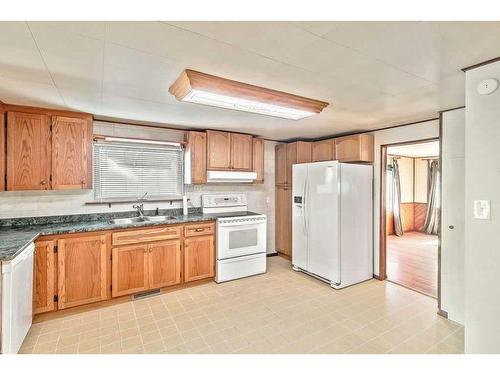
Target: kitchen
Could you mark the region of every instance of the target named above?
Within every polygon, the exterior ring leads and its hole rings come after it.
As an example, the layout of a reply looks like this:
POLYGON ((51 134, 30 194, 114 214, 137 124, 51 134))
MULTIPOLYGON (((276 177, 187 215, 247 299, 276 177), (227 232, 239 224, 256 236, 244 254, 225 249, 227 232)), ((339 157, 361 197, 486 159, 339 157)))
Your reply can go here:
MULTIPOLYGON (((372 49, 369 57, 358 55, 339 41, 352 31, 367 38, 367 30, 400 31, 402 40, 427 24, 303 23, 143 22, 94 22, 90 24, 75 22, 0 22, 6 50, 27 55, 25 63, 45 65, 42 70, 33 68, 24 80, 21 63, 0 78, 0 260, 2 264, 1 354, 412 354, 461 354, 465 352, 464 279, 465 249, 451 244, 463 242, 462 219, 465 215, 453 201, 442 207, 443 227, 436 299, 390 282, 385 271, 385 220, 381 220, 384 161, 383 149, 389 145, 439 139, 443 147, 443 191, 462 183, 465 136, 465 116, 450 117, 463 112, 463 67, 485 60, 486 47, 466 56, 455 54, 446 82, 436 81, 430 94, 426 79, 379 61, 372 49), (277 39, 265 48, 260 26, 277 39), (350 76, 335 72, 360 72, 360 80, 352 84, 350 76), (11 93, 5 88, 16 82, 26 82, 11 93), (341 54, 352 66, 332 58, 341 54), (328 70, 323 82, 315 74, 328 70), (290 32, 298 45, 286 40, 290 32), (446 101, 438 101, 446 87, 446 101), (419 111, 407 112, 411 104, 419 111)), ((441 23, 430 39, 445 35, 458 40, 464 33, 461 25, 441 23)), ((469 27, 481 37, 491 38, 490 30, 499 26, 472 23, 469 27)), ((475 214, 489 220, 489 201, 481 200, 475 214)), ((456 200, 465 201, 465 193, 455 190, 456 200)), ((383 44, 383 37, 369 46, 383 44)))

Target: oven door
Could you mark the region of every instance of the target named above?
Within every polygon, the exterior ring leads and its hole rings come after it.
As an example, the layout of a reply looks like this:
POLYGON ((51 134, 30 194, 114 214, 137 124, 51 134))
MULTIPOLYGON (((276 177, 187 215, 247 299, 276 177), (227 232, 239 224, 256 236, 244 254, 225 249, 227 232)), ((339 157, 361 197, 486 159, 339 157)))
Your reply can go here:
POLYGON ((266 252, 266 220, 256 222, 233 222, 217 223, 217 259, 226 259, 241 256, 266 252))

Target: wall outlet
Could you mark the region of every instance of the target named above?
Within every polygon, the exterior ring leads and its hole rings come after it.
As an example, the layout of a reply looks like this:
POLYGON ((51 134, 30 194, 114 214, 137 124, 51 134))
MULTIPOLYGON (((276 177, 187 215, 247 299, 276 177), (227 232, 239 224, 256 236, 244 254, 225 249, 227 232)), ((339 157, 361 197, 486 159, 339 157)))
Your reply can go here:
POLYGON ((490 220, 490 201, 488 200, 474 200, 474 217, 475 219, 486 220, 490 220))

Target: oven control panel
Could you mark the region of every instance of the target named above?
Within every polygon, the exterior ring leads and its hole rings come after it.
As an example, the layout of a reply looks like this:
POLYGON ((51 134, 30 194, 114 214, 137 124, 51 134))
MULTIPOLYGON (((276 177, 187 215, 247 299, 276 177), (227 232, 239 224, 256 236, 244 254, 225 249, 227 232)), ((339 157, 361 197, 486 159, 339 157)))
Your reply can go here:
POLYGON ((220 224, 225 224, 229 223, 234 224, 250 224, 266 222, 267 218, 266 215, 261 215, 257 216, 251 216, 241 217, 235 218, 237 217, 230 218, 232 217, 224 218, 218 218, 217 221, 220 224))
POLYGON ((202 203, 203 207, 211 208, 216 207, 239 206, 247 206, 246 194, 206 194, 202 196, 202 203))

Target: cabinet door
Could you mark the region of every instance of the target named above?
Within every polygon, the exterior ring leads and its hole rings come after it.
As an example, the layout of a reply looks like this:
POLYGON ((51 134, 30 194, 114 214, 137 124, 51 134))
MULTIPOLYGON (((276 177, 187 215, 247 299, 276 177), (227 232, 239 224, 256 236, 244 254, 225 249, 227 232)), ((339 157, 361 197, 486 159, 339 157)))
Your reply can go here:
POLYGON ((236 170, 248 171, 252 171, 253 165, 253 137, 250 135, 230 133, 230 137, 231 159, 231 169, 236 170))
POLYGON ((287 144, 280 144, 275 146, 275 185, 287 185, 287 144))
POLYGON ((88 189, 92 188, 92 123, 86 119, 55 116, 52 120, 52 189, 88 189))
POLYGON ((15 112, 8 112, 7 119, 7 190, 45 190, 50 189, 51 157, 50 127, 48 118, 46 115, 15 112))
POLYGON ((99 301, 107 299, 107 292, 109 285, 107 274, 108 259, 106 245, 106 235, 92 235, 88 236, 75 236, 70 238, 58 240, 58 308, 62 309, 99 301))
POLYGON ((278 187, 276 190, 275 213, 276 213, 276 250, 284 255, 291 256, 291 189, 286 187, 278 187))
POLYGON ((5 116, 4 109, 2 103, 0 103, 0 191, 4 191, 6 187, 5 186, 5 165, 6 161, 5 160, 6 156, 5 147, 5 116))
POLYGON ((186 136, 187 140, 187 145, 186 149, 187 157, 190 163, 191 179, 191 184, 202 184, 206 183, 207 155, 207 144, 206 133, 202 132, 193 131, 189 131, 186 136))
POLYGON ((313 162, 334 160, 334 141, 330 139, 329 140, 325 140, 314 142, 312 145, 312 160, 313 162))
POLYGON ((184 281, 186 282, 213 277, 214 275, 214 264, 215 260, 214 243, 214 236, 201 236, 199 237, 194 237, 184 240, 184 281))
POLYGON ((374 148, 373 141, 373 136, 369 134, 361 134, 359 135, 355 135, 342 137, 335 139, 335 143, 336 159, 342 162, 373 162, 373 152, 374 148))
POLYGON ((154 289, 177 284, 181 282, 181 240, 172 240, 170 241, 165 241, 152 243, 148 245, 148 249, 149 267, 148 271, 149 275, 149 288, 154 289))
POLYGON ((55 294, 55 264, 54 241, 37 241, 35 244, 35 268, 34 291, 34 313, 37 314, 45 312, 54 311, 55 307, 54 298, 55 294))
POLYGON ((257 176, 255 182, 258 183, 264 183, 264 140, 259 138, 253 138, 253 171, 257 173, 257 176))
POLYGON ((312 143, 299 141, 287 144, 287 167, 286 171, 287 186, 292 186, 293 177, 292 173, 293 171, 292 164, 307 163, 312 162, 312 143))
POLYGON ((207 130, 207 168, 210 169, 221 170, 230 169, 231 164, 230 161, 231 148, 230 147, 230 133, 226 132, 219 131, 215 131, 207 130))
POLYGON ((136 245, 118 247, 112 248, 112 297, 116 297, 135 293, 149 289, 148 266, 148 244, 138 244, 136 245))

